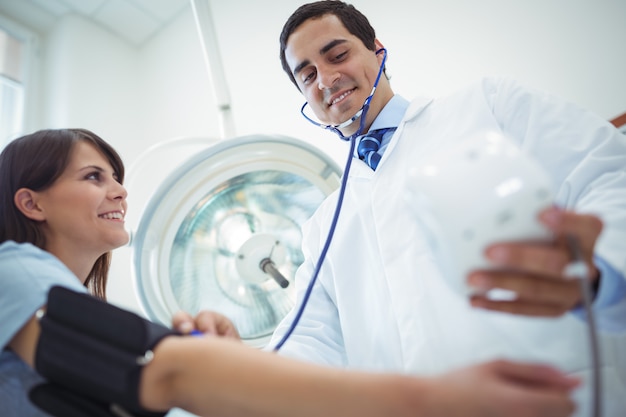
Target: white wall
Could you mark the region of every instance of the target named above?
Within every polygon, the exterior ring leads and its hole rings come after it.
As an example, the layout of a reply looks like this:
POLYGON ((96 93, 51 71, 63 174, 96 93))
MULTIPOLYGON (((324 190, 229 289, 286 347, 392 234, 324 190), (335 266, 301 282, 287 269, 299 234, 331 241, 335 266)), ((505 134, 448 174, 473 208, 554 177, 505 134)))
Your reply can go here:
POLYGON ((138 96, 137 88, 134 81, 138 66, 137 53, 124 42, 95 27, 89 22, 79 17, 70 15, 61 19, 46 38, 42 53, 43 57, 42 86, 41 98, 44 105, 42 114, 41 127, 87 127, 118 145, 121 141, 112 139, 124 132, 122 139, 131 138, 141 131, 141 126, 137 125, 127 115, 135 106, 138 96))
MULTIPOLYGON (((608 120, 626 111, 626 56, 623 52, 626 38, 626 2, 619 0, 474 0, 385 0, 353 0, 354 4, 370 18, 379 38, 389 50, 388 68, 395 91, 407 97, 445 94, 483 75, 507 75, 585 106, 608 120)), ((81 126, 94 130, 114 145, 131 168, 143 150, 155 143, 179 136, 219 136, 218 116, 190 7, 142 48, 134 48, 79 17, 69 16, 59 21, 42 41, 43 82, 41 127, 81 126)), ((340 165, 344 163, 345 144, 300 118, 301 96, 283 73, 278 58, 278 35, 285 20, 302 1, 212 0, 211 5, 230 92, 237 134, 277 133, 304 139, 326 150, 340 165)), ((115 255, 110 287, 110 300, 131 308, 137 308, 130 282, 130 248, 121 248, 115 255)))

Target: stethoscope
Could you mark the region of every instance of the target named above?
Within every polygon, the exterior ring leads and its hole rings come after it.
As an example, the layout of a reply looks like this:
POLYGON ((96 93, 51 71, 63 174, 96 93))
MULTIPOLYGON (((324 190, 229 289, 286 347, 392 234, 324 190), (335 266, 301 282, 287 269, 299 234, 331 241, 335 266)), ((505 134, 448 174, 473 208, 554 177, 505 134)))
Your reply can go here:
POLYGON ((373 87, 369 95, 364 101, 363 105, 354 116, 342 123, 337 125, 326 125, 318 122, 307 116, 304 111, 309 102, 305 102, 301 109, 301 113, 304 118, 313 124, 324 129, 330 130, 338 135, 341 140, 350 141, 350 149, 343 174, 337 202, 330 228, 324 245, 317 263, 314 272, 295 316, 287 331, 278 343, 273 350, 277 351, 281 348, 291 335, 295 329, 304 311, 309 299, 330 245, 340 214, 354 152, 356 140, 363 132, 367 113, 372 99, 384 70, 387 57, 387 51, 384 47, 376 51, 377 56, 381 51, 384 55, 373 87), (355 133, 348 137, 344 136, 340 129, 348 126, 359 118, 360 117, 359 127, 355 133))

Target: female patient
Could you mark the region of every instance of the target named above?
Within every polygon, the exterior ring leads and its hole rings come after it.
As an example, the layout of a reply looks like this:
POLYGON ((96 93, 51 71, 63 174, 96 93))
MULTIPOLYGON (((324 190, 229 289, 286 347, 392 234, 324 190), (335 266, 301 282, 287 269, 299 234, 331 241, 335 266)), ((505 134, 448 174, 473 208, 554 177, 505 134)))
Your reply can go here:
MULTIPOLYGON (((204 313, 195 320, 183 315, 177 323, 191 324, 202 331, 231 337, 202 337, 168 336, 156 346, 154 360, 143 369, 138 396, 142 405, 152 411, 180 407, 199 415, 240 416, 421 416, 470 416, 487 415, 526 416, 567 416, 574 410, 568 395, 577 383, 548 367, 497 361, 428 379, 386 374, 369 374, 331 369, 305 364, 253 349, 235 341, 238 335, 228 320, 216 314, 204 313)), ((81 129, 41 130, 11 142, 0 155, 0 330, 0 402, 4 417, 46 416, 28 401, 27 391, 41 379, 32 368, 39 327, 34 314, 45 303, 49 287, 60 284, 76 291, 88 291, 104 299, 110 251, 126 243, 129 237, 124 227, 126 192, 123 186, 124 167, 118 153, 92 132, 81 129)))

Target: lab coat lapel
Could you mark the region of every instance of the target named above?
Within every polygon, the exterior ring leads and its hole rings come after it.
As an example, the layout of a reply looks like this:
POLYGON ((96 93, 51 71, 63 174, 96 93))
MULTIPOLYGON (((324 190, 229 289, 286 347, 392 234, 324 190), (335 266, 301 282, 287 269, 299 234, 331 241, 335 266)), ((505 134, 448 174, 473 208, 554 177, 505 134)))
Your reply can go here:
POLYGON ((377 169, 381 169, 380 167, 389 156, 388 155, 392 154, 397 145, 397 138, 401 137, 405 125, 417 117, 432 103, 433 99, 429 98, 418 98, 411 102, 401 122, 388 145, 382 157, 377 169))
MULTIPOLYGON (((413 159, 404 157, 408 153, 414 154, 420 146, 419 138, 405 136, 407 125, 412 125, 431 103, 433 99, 417 99, 412 102, 399 125, 380 162, 371 184, 372 212, 376 222, 376 235, 379 241, 380 254, 391 299, 391 306, 396 322, 396 328, 388 330, 396 332, 405 370, 413 368, 412 362, 417 358, 416 352, 422 351, 419 346, 431 342, 432 335, 424 331, 421 314, 416 314, 416 309, 425 304, 423 298, 426 294, 423 288, 424 281, 412 279, 415 275, 413 271, 407 271, 407 247, 412 247, 409 253, 419 254, 425 259, 414 259, 415 266, 429 264, 430 251, 422 234, 415 230, 417 224, 405 206, 403 200, 406 174, 413 159)), ((436 358, 424 358, 423 356, 419 359, 428 362, 436 361, 436 358)))

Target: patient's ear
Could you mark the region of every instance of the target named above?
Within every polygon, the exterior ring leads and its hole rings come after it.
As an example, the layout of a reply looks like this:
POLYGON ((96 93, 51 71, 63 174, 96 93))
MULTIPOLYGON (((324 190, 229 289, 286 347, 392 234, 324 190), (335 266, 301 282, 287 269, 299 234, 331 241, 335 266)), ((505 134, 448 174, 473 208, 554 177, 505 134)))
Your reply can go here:
POLYGON ((31 190, 27 188, 20 188, 15 194, 14 198, 14 202, 19 211, 23 213, 27 218, 37 221, 41 221, 45 220, 45 216, 37 203, 38 193, 31 190))

